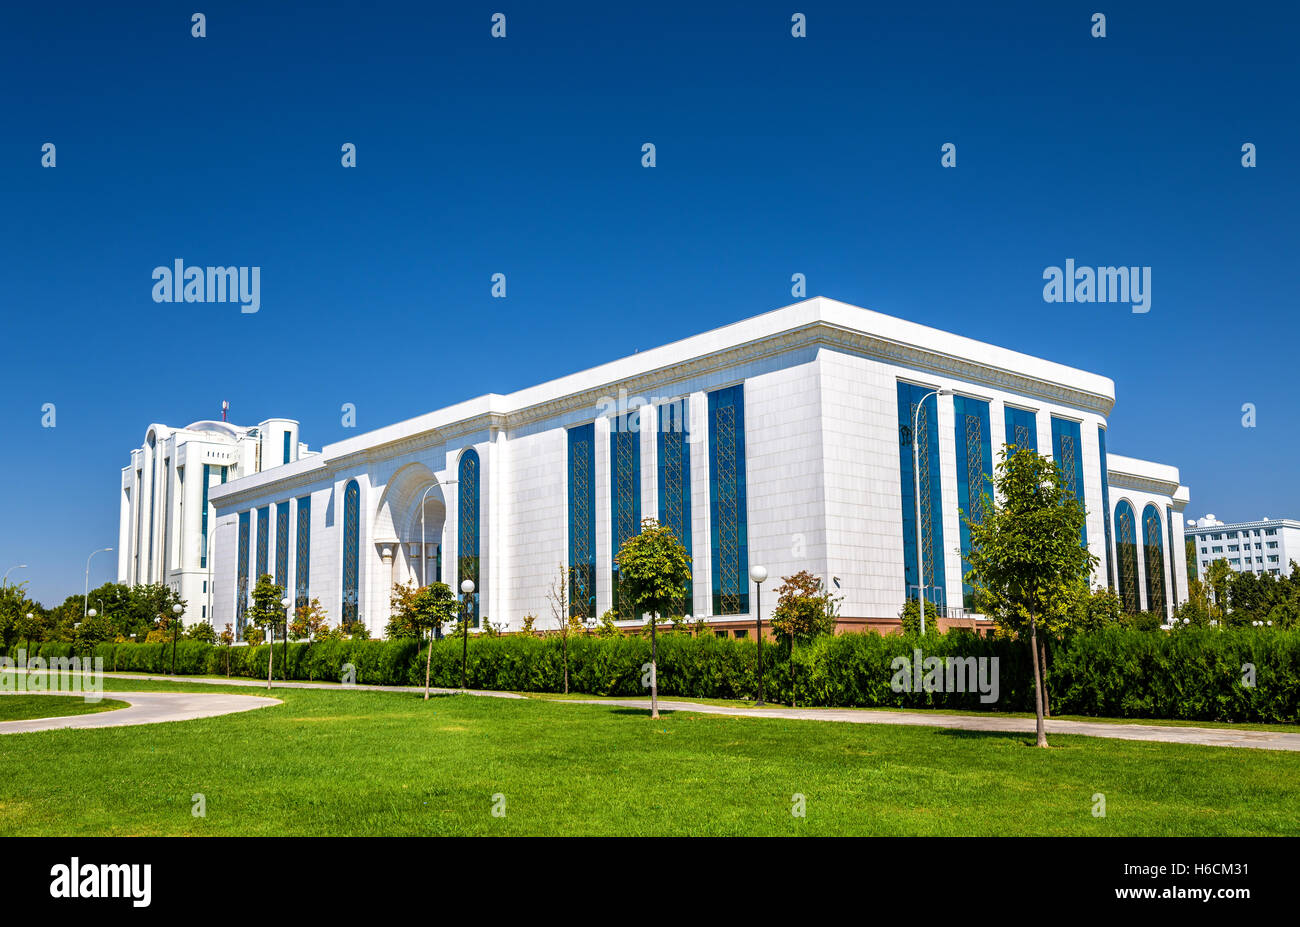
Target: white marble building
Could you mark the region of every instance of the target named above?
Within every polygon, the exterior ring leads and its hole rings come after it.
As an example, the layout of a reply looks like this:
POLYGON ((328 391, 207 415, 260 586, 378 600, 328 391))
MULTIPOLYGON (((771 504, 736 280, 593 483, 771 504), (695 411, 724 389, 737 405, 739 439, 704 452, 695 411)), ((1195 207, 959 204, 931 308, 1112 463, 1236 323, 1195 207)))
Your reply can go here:
POLYGON ((143 445, 131 451, 131 463, 121 470, 117 581, 129 584, 161 583, 172 587, 187 603, 186 622, 205 621, 212 612, 211 583, 216 563, 209 555, 217 514, 210 498, 214 489, 228 481, 292 462, 310 453, 299 441, 299 423, 288 419, 270 419, 251 427, 235 426, 223 421, 198 421, 179 429, 155 423, 148 427, 143 445))
POLYGON ((912 453, 912 412, 918 415, 926 595, 944 605, 953 621, 964 620, 961 510, 983 487, 1004 442, 1027 444, 1058 458, 1089 512, 1085 541, 1100 558, 1094 582, 1114 585, 1134 570, 1118 563, 1110 518, 1122 500, 1140 514, 1154 505, 1161 526, 1138 578, 1138 606, 1170 610, 1186 593, 1186 573, 1168 538, 1181 538, 1186 493, 1172 467, 1112 456, 1104 469, 1106 417, 1114 404, 1114 384, 1107 378, 825 298, 815 298, 507 395, 490 394, 326 446, 321 452, 211 487, 216 516, 213 625, 240 625, 256 575, 269 572, 300 601, 318 597, 332 623, 355 617, 380 636, 388 617, 393 582, 474 579, 476 613, 510 629, 536 613, 539 628, 551 625, 546 592, 561 564, 577 568, 571 591, 574 610, 590 620, 616 606, 615 549, 642 517, 656 517, 679 532, 693 556, 692 614, 738 632, 753 625, 751 564, 768 568, 762 608, 767 615, 781 577, 804 569, 824 578, 842 599, 844 626, 889 625, 916 584, 912 453), (1147 575, 1165 594, 1150 603, 1147 575), (923 399, 934 388, 952 393, 923 399))

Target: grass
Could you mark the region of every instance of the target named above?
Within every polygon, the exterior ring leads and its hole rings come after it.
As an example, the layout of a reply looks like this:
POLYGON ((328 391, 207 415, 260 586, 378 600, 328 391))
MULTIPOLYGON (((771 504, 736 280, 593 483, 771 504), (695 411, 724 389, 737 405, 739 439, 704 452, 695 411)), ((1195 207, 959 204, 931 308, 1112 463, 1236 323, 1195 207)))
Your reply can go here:
MULTIPOLYGON (((203 835, 550 834, 580 835, 917 834, 1207 835, 1300 833, 1300 753, 1052 736, 1053 750, 1037 750, 1026 735, 708 716, 678 711, 654 723, 641 709, 444 695, 424 702, 418 693, 278 689, 283 705, 217 718, 134 727, 8 735, 0 738, 0 830, 7 834, 203 835), (1094 793, 1106 795, 1107 817, 1092 817, 1094 793), (806 797, 806 818, 790 814, 796 794, 806 797), (205 796, 206 817, 192 815, 196 793, 205 796), (504 817, 491 811, 504 799, 504 817)), ((202 684, 107 680, 106 689, 250 693, 249 689, 202 684)))
POLYGON ((127 703, 119 700, 103 699, 97 702, 86 702, 82 695, 9 694, 0 694, 0 722, 60 717, 93 713, 127 707, 127 703))

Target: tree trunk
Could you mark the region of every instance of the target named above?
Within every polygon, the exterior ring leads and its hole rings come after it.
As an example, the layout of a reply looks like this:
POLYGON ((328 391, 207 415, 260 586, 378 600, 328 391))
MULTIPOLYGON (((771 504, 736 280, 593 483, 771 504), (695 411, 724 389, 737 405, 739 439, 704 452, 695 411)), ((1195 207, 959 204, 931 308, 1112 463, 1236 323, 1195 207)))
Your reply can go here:
POLYGON ((656 626, 657 620, 653 612, 650 617, 651 625, 651 636, 652 646, 650 683, 651 681, 651 719, 659 719, 659 714, 657 703, 657 678, 656 655, 656 626))
POLYGON ((424 700, 429 700, 430 678, 431 656, 433 637, 431 633, 428 645, 428 649, 426 659, 426 686, 424 696, 424 700))
POLYGON ((1036 731, 1037 742, 1036 747, 1048 747, 1045 732, 1043 690, 1039 663, 1037 657, 1038 647, 1036 625, 1035 621, 1031 616, 1031 658, 1034 667, 1035 687, 1036 731))
POLYGON ((567 632, 562 638, 563 663, 564 681, 564 694, 569 694, 569 672, 567 652, 567 632))
POLYGON ((1041 669, 1043 706, 1045 718, 1050 718, 1050 696, 1048 687, 1046 681, 1047 663, 1046 652, 1046 636, 1039 643, 1039 647, 1038 651, 1039 655, 1041 669))
POLYGON ((273 625, 268 628, 268 634, 270 651, 268 658, 268 678, 267 687, 269 691, 272 687, 272 680, 273 658, 274 651, 273 644, 274 635, 273 634, 273 625))

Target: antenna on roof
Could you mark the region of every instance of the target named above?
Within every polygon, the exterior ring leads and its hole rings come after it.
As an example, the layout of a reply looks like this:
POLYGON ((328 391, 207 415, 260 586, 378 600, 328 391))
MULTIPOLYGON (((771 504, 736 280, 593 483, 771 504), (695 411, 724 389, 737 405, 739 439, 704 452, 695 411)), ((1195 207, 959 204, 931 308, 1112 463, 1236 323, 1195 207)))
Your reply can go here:
POLYGON ((222 421, 225 422, 227 421, 227 414, 229 407, 229 402, 223 399, 221 406, 221 411, 222 421))

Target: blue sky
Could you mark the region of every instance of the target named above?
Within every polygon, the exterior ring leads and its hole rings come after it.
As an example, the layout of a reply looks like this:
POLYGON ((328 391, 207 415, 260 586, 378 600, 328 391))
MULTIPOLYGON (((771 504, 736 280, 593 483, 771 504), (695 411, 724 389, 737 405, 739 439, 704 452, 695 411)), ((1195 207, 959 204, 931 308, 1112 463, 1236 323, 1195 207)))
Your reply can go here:
MULTIPOLYGON (((346 437, 339 406, 353 402, 363 431, 486 392, 506 392, 790 303, 790 274, 806 274, 809 295, 825 295, 1111 376, 1118 386, 1109 449, 1178 465, 1193 497, 1188 514, 1235 519, 1300 514, 1295 462, 1300 438, 1294 393, 1297 118, 1296 8, 1290 5, 1154 3, 600 3, 312 4, 203 3, 9 4, 0 13, 0 77, 6 90, 0 146, 0 246, 6 339, 1 374, 0 563, 47 605, 81 589, 86 554, 117 542, 119 472, 151 421, 177 425, 218 415, 223 398, 240 424, 275 416, 297 417, 312 448, 346 437), (151 270, 174 261, 261 267, 262 308, 152 302, 151 270), (1042 270, 1066 262, 1152 266, 1152 308, 1043 302, 1042 270), (808 15, 808 38, 790 37, 791 12, 808 15), (207 38, 190 37, 190 12, 207 14, 207 38), (1107 38, 1090 37, 1092 11, 1107 13, 1107 38), (490 38, 490 15, 507 14, 507 39, 490 38), (507 273, 508 298, 491 299, 490 277, 507 273), (957 168, 939 167, 943 143, 957 144, 957 168), (40 167, 42 143, 57 144, 57 168, 40 167), (357 144, 357 168, 340 167, 342 143, 357 144), (1242 143, 1257 145, 1259 167, 1241 167, 1242 143), (657 167, 641 168, 641 144, 657 145, 657 167), (1244 402, 1257 404, 1257 427, 1241 427, 1244 402), (43 403, 56 404, 57 427, 41 428, 43 403)), ((112 579, 116 560, 100 555, 90 584, 112 579)))

